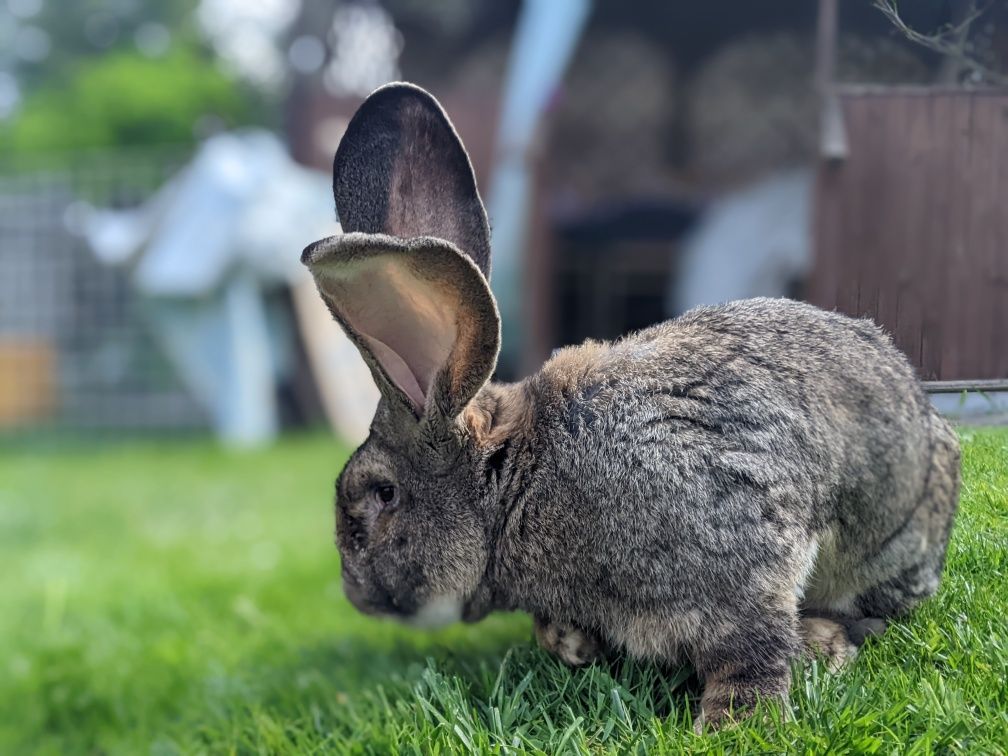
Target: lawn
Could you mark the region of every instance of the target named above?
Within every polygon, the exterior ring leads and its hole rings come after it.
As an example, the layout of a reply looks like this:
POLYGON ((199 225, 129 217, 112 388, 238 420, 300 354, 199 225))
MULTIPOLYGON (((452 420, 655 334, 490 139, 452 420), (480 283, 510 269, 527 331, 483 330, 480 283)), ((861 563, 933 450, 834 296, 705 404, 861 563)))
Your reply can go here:
POLYGON ((663 752, 739 750, 750 752, 861 753, 1006 752, 1008 723, 1008 431, 965 430, 963 502, 940 594, 867 648, 852 668, 834 676, 814 664, 798 670, 787 718, 779 708, 710 737, 691 734, 689 708, 698 691, 687 670, 661 670, 624 660, 571 672, 534 647, 527 617, 498 615, 480 624, 425 633, 358 615, 341 595, 330 498, 333 479, 347 451, 324 437, 289 439, 266 452, 228 453, 202 442, 38 454, 4 453, 0 471, 0 753, 387 752, 663 752))

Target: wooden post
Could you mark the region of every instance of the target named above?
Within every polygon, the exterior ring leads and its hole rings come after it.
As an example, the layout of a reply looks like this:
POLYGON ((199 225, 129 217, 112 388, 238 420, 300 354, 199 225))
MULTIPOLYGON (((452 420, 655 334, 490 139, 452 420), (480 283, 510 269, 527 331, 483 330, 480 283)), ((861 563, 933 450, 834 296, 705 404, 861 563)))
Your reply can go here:
POLYGON ((835 77, 836 52, 837 44, 837 0, 819 0, 818 8, 816 50, 816 85, 820 95, 825 95, 832 87, 835 77))
POLYGON ((842 160, 847 156, 848 148, 841 105, 836 91, 835 80, 836 55, 838 30, 837 11, 837 0, 819 0, 816 51, 816 86, 820 103, 820 156, 830 160, 842 160))

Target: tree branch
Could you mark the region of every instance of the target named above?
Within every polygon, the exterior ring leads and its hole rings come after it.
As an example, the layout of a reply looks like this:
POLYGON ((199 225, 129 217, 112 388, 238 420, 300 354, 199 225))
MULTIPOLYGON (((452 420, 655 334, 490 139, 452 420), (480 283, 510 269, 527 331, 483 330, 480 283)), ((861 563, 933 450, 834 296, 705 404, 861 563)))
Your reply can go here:
POLYGON ((907 25, 898 12, 897 0, 873 0, 874 7, 884 14, 887 18, 908 40, 949 58, 958 63, 959 69, 968 71, 972 80, 1001 85, 1008 85, 1008 77, 1004 73, 993 70, 971 54, 968 42, 972 24, 983 15, 990 3, 978 7, 976 0, 970 0, 969 9, 958 23, 947 24, 932 34, 922 33, 907 25))

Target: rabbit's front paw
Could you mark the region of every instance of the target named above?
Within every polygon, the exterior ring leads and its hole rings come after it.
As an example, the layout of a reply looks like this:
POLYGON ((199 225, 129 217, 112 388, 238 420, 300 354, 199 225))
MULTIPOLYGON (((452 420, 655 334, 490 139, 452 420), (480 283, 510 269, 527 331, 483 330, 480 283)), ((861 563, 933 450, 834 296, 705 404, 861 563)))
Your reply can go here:
POLYGON ((790 671, 786 662, 775 669, 727 668, 707 678, 705 682, 698 715, 694 721, 694 731, 700 735, 705 727, 715 731, 750 716, 759 699, 776 699, 786 702, 790 685, 790 671))
POLYGON ((713 644, 694 663, 703 681, 699 715, 694 722, 695 730, 700 733, 704 728, 717 729, 751 715, 759 700, 787 700, 791 682, 791 662, 801 647, 801 640, 795 630, 796 618, 788 612, 773 612, 768 609, 766 615, 749 618, 744 632, 725 637, 720 646, 713 644))
POLYGON ((535 634, 540 647, 554 655, 566 664, 573 667, 586 666, 601 656, 601 648, 597 640, 573 625, 562 623, 555 623, 535 617, 535 634))

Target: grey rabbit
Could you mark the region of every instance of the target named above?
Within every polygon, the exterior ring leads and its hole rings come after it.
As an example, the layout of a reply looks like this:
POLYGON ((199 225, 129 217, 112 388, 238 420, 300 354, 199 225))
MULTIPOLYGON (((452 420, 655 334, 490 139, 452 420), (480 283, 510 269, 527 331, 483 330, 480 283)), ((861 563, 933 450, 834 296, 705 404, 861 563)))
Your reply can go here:
POLYGON ((334 158, 333 190, 343 233, 308 246, 302 255, 326 304, 368 363, 382 394, 368 438, 351 457, 336 482, 337 533, 346 596, 361 611, 421 624, 482 618, 494 609, 530 612, 540 644, 571 665, 586 664, 608 648, 660 663, 691 662, 703 684, 697 726, 746 714, 758 698, 787 696, 793 662, 805 653, 821 654, 834 666, 852 657, 864 637, 884 631, 886 619, 903 615, 937 589, 958 499, 959 449, 956 435, 932 408, 909 363, 876 325, 789 300, 760 298, 701 308, 612 342, 591 341, 558 351, 536 374, 513 384, 491 383, 500 344, 499 315, 490 287, 490 232, 469 159, 449 119, 430 93, 398 82, 376 90, 352 117, 334 158))

